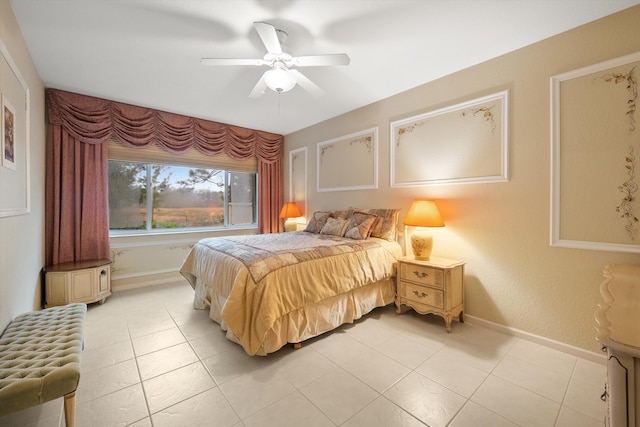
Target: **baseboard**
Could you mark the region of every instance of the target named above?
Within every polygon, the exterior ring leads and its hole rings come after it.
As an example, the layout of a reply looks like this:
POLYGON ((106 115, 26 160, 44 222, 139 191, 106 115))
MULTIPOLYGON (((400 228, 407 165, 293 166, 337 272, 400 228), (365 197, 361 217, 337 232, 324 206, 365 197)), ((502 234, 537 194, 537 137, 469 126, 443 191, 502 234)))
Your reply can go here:
POLYGON ((141 275, 119 279, 112 279, 111 287, 113 292, 123 291, 145 287, 149 286, 160 285, 175 282, 181 280, 185 280, 183 276, 177 271, 173 271, 168 273, 154 274, 141 275))
POLYGON ((464 321, 473 324, 497 331, 548 347, 568 354, 601 364, 606 364, 606 357, 604 354, 593 352, 564 343, 536 335, 513 328, 498 324, 464 313, 464 321))

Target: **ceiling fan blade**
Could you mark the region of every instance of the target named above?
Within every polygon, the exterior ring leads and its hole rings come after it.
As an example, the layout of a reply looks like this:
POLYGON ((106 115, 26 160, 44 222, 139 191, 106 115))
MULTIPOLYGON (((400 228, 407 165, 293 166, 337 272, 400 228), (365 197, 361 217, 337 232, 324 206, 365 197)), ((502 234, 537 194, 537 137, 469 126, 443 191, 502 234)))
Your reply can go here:
POLYGON ((279 39, 278 39, 275 27, 273 25, 263 22, 254 22, 254 25, 257 32, 266 48, 269 53, 278 54, 282 54, 282 50, 279 39))
POLYGON ((240 66, 249 65, 253 65, 258 66, 267 64, 267 62, 262 59, 254 59, 232 58, 202 58, 200 63, 204 65, 223 66, 229 66, 242 65, 240 66))
POLYGON ((252 90, 249 95, 250 98, 258 98, 262 96, 265 92, 267 88, 267 85, 265 79, 266 71, 261 77, 255 86, 252 90))
POLYGON ((325 55, 299 56, 293 58, 293 63, 298 66, 322 66, 345 65, 349 65, 350 59, 348 55, 344 54, 327 54, 325 55))
POLYGON ((293 74, 296 79, 296 83, 308 92, 314 96, 318 97, 324 95, 325 92, 318 86, 305 76, 299 71, 294 69, 290 69, 289 72, 293 74))

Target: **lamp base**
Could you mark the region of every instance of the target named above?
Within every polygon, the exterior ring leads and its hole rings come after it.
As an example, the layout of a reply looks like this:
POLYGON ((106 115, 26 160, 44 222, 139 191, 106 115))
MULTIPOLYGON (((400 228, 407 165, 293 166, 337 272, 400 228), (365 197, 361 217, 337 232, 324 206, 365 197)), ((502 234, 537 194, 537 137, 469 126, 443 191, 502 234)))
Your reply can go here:
POLYGON ((416 229, 412 234, 411 239, 411 244, 415 259, 420 260, 429 260, 432 251, 433 245, 433 237, 431 233, 425 230, 416 229))
POLYGON ((297 223, 295 218, 289 218, 291 219, 287 219, 284 224, 284 228, 285 232, 288 232, 297 231, 297 223))

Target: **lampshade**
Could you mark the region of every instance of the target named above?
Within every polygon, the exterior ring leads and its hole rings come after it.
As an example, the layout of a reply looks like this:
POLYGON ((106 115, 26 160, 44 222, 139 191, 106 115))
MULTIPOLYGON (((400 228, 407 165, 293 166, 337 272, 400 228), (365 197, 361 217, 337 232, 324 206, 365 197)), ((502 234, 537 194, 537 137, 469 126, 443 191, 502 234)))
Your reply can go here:
POLYGON ((271 89, 277 92, 286 92, 292 89, 296 85, 296 81, 295 76, 291 74, 288 70, 281 68, 274 68, 274 69, 267 71, 264 76, 264 80, 267 86, 271 89))
POLYGON ((445 225, 441 217, 435 202, 430 200, 415 199, 404 221, 404 224, 409 226, 430 227, 441 227, 445 225))
POLYGON ((279 217, 282 218, 294 218, 302 216, 302 214, 300 210, 295 202, 285 202, 280 212, 279 217))
POLYGON ((411 244, 415 259, 429 261, 433 246, 433 237, 431 233, 419 227, 443 227, 444 223, 434 201, 419 199, 415 199, 404 221, 404 225, 418 227, 413 232, 411 236, 411 244))

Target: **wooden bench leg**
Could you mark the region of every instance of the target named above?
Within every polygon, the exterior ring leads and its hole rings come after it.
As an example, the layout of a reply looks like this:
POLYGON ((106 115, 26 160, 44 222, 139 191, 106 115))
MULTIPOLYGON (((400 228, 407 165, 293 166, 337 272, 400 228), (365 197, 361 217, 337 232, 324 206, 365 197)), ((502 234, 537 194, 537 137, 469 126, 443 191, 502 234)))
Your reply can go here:
POLYGON ((75 391, 64 396, 64 405, 65 427, 74 427, 75 415, 75 391))

